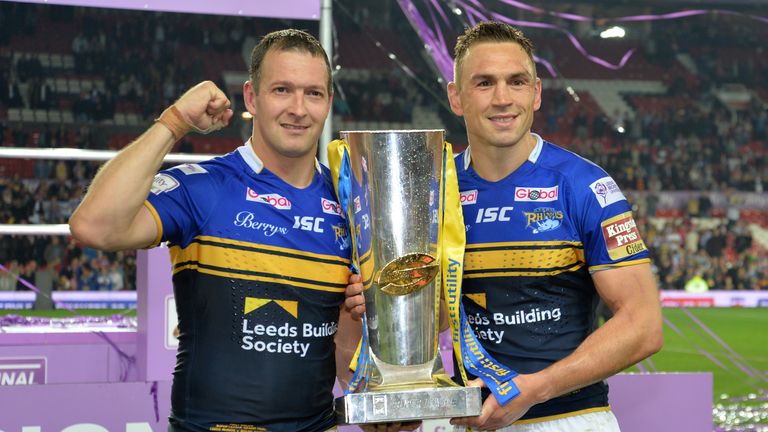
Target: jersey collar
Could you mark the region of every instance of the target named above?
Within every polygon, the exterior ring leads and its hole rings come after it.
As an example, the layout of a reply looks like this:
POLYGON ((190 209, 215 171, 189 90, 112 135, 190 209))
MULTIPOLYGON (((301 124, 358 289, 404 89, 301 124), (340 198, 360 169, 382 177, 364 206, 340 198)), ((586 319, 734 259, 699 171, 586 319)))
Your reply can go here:
MULTIPOLYGON (((528 157, 528 161, 534 164, 537 162, 542 150, 543 146, 543 139, 539 135, 535 133, 530 133, 535 137, 536 141, 536 145, 528 157)), ((463 156, 463 160, 464 170, 468 170, 471 164, 471 146, 468 146, 463 156)))
MULTIPOLYGON (((252 145, 250 137, 244 144, 237 149, 238 152, 249 167, 257 174, 261 173, 264 168, 264 164, 258 156, 254 151, 252 145)), ((322 170, 319 161, 315 157, 315 167, 318 173, 322 175, 322 170)))

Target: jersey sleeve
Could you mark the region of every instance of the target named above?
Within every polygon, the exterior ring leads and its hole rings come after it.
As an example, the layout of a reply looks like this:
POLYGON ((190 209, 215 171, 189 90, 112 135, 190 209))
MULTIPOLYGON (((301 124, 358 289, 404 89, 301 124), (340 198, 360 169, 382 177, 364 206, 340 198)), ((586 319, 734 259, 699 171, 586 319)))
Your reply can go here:
POLYGON ((158 222, 158 235, 155 242, 166 241, 185 247, 195 238, 216 205, 218 194, 214 176, 198 164, 188 164, 161 171, 155 176, 150 193, 145 204, 158 222))
POLYGON ((589 165, 581 174, 573 176, 572 191, 576 207, 575 212, 587 263, 590 272, 609 267, 628 265, 649 261, 649 253, 641 237, 633 217, 630 204, 614 180, 602 169, 594 165, 589 165))

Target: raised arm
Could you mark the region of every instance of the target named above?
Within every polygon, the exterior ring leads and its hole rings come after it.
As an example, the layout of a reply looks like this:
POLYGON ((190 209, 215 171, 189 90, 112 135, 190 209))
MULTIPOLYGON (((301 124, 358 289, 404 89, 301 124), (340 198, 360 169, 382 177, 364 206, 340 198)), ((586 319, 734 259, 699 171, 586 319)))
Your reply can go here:
POLYGON ((188 90, 176 103, 162 114, 159 121, 155 123, 137 139, 101 168, 95 177, 82 201, 69 220, 70 228, 74 237, 86 245, 103 250, 122 250, 149 246, 157 236, 158 228, 153 217, 143 204, 149 193, 155 175, 161 167, 163 159, 171 150, 175 142, 191 130, 208 133, 226 126, 233 114, 225 94, 210 81, 205 81, 188 90))
MULTIPOLYGON (((619 372, 660 350, 663 343, 662 320, 658 291, 649 264, 640 264, 631 266, 614 268, 596 272, 592 276, 599 294, 614 313, 613 317, 589 336, 573 353, 543 370, 533 374, 522 374, 513 379, 522 393, 505 406, 500 406, 491 394, 484 404, 480 417, 456 419, 451 423, 463 424, 482 429, 496 429, 507 425, 519 418, 532 406, 602 380, 619 372)), ((480 385, 477 379, 473 384, 480 385)))

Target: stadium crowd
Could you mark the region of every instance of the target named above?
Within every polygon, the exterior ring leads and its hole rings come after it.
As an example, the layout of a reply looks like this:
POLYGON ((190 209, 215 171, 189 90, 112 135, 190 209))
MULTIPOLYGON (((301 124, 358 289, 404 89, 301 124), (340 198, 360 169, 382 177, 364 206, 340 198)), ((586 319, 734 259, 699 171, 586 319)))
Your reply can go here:
MULTIPOLYGON (((627 95, 633 113, 603 113, 573 99, 561 90, 545 90, 542 112, 534 129, 544 135, 568 136, 563 145, 603 166, 619 183, 635 207, 638 224, 651 251, 661 287, 681 290, 693 276, 703 276, 711 289, 768 290, 768 260, 765 247, 752 238, 750 222, 768 229, 768 209, 764 207, 762 221, 744 221, 736 212, 699 205, 680 209, 685 217, 662 217, 657 208, 658 197, 670 191, 714 191, 731 194, 764 193, 768 112, 758 96, 736 112, 714 97, 719 82, 734 80, 748 86, 758 85, 768 74, 768 62, 760 60, 730 68, 712 62, 712 56, 703 55, 699 44, 686 43, 685 33, 697 34, 708 21, 694 21, 672 32, 659 32, 655 44, 644 49, 649 61, 666 61, 679 53, 693 56, 699 72, 693 79, 672 80, 665 95, 658 96, 652 105, 627 95)), ((221 68, 230 63, 235 70, 242 70, 242 52, 254 43, 254 35, 296 23, 257 20, 246 30, 241 18, 166 14, 0 2, 0 146, 108 148, 110 127, 101 122, 119 112, 134 112, 147 123, 176 97, 179 91, 204 78, 221 81, 221 68), (104 80, 103 88, 84 89, 77 95, 55 93, 45 78, 58 72, 45 67, 30 53, 30 40, 43 37, 44 28, 63 29, 53 48, 74 57, 73 69, 65 73, 104 80), (9 123, 4 113, 17 108, 72 110, 74 124, 9 123), (219 59, 203 63, 202 58, 219 59)), ((35 284, 50 284, 54 290, 134 290, 135 252, 105 253, 81 247, 65 236, 0 235, 0 262, 8 271, 0 271, 0 291, 29 289, 13 275, 35 284)), ((96 162, 36 160, 26 173, 6 159, 0 166, 0 224, 65 223, 100 163, 96 162)), ((462 124, 444 108, 443 91, 434 79, 413 80, 399 64, 386 69, 364 68, 352 75, 339 74, 334 109, 344 120, 410 123, 413 109, 419 105, 439 112, 451 137, 462 124)), ((413 38, 391 18, 374 19, 360 9, 357 16, 342 16, 337 24, 356 35, 371 31, 373 35, 398 33, 410 39, 395 51, 414 45, 413 38)), ((706 37, 712 44, 709 50, 726 49, 721 32, 706 28, 706 37)), ((421 78, 432 73, 422 58, 408 68, 421 78)))

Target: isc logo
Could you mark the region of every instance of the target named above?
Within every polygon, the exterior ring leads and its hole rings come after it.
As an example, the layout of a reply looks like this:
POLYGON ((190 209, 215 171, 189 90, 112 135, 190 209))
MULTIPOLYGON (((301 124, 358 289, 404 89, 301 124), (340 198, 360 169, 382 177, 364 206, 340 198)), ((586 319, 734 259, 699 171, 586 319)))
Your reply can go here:
POLYGON ((321 225, 324 221, 324 218, 315 217, 309 216, 294 216, 295 222, 293 226, 294 229, 299 229, 319 233, 323 233, 324 231, 321 225))
POLYGON ((510 217, 507 214, 513 210, 513 207, 495 207, 483 208, 479 209, 475 223, 484 223, 500 221, 505 222, 510 221, 510 217))

